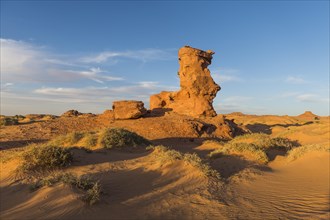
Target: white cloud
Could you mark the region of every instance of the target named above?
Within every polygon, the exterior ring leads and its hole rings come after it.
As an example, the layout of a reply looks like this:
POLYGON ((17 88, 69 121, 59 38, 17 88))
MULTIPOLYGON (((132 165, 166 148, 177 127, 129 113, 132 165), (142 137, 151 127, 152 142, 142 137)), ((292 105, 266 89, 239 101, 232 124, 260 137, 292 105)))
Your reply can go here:
POLYGON ((215 110, 219 113, 225 114, 235 112, 241 112, 250 114, 261 113, 265 112, 267 110, 261 106, 257 106, 251 103, 255 100, 255 98, 246 96, 229 96, 231 97, 226 97, 222 99, 218 99, 217 103, 214 104, 214 106, 215 110))
POLYGON ((138 60, 144 62, 152 60, 164 60, 176 57, 171 52, 171 50, 149 49, 133 51, 119 52, 106 52, 100 53, 94 56, 78 57, 71 55, 60 55, 52 53, 44 47, 38 46, 28 42, 12 40, 12 39, 1 39, 1 64, 2 82, 51 82, 75 82, 79 80, 92 80, 99 83, 102 83, 106 81, 112 81, 123 80, 123 77, 113 76, 109 71, 93 65, 100 63, 110 63, 114 64, 116 61, 110 58, 129 58, 138 60))
POLYGON ((329 98, 327 98, 321 97, 315 94, 300 94, 295 97, 297 101, 302 102, 313 102, 318 103, 322 102, 329 103, 329 98))
POLYGON ((214 81, 221 84, 221 83, 228 82, 235 82, 244 81, 239 77, 237 76, 239 71, 235 69, 227 68, 217 68, 215 69, 210 69, 212 78, 213 76, 214 81))
POLYGON ((78 63, 74 63, 74 58, 66 58, 66 60, 62 60, 57 57, 57 55, 51 54, 42 47, 36 46, 30 43, 8 39, 1 39, 1 67, 2 81, 5 82, 67 82, 81 80, 92 80, 101 83, 104 81, 123 80, 121 77, 110 76, 108 72, 100 69, 99 67, 89 67, 78 63), (70 69, 74 67, 76 69, 70 69), (69 61, 72 59, 72 62, 69 61))
POLYGON ((101 63, 108 62, 116 58, 126 58, 139 60, 144 62, 156 60, 166 60, 176 58, 176 55, 173 54, 171 50, 149 49, 143 49, 145 50, 129 51, 119 52, 111 51, 107 51, 97 54, 91 56, 87 56, 80 59, 81 62, 88 63, 101 63))
POLYGON ((104 97, 120 99, 119 97, 123 98, 124 97, 130 98, 135 97, 148 97, 152 94, 157 93, 164 89, 171 89, 175 90, 178 88, 168 86, 160 85, 156 82, 137 82, 137 83, 124 86, 109 87, 105 86, 106 87, 91 87, 75 88, 53 87, 44 87, 34 90, 34 94, 41 95, 56 97, 61 98, 79 97, 87 101, 92 99, 93 100, 99 97, 104 97))
POLYGON ((293 84, 305 84, 309 82, 307 81, 302 78, 298 76, 288 76, 285 80, 285 82, 293 84))
POLYGON ((67 70, 67 72, 75 74, 77 74, 77 76, 81 76, 81 77, 90 79, 99 83, 104 83, 104 81, 116 81, 123 80, 123 78, 121 77, 115 77, 104 75, 101 74, 103 73, 107 73, 107 72, 102 70, 98 67, 99 68, 90 68, 89 70, 83 71, 67 70))

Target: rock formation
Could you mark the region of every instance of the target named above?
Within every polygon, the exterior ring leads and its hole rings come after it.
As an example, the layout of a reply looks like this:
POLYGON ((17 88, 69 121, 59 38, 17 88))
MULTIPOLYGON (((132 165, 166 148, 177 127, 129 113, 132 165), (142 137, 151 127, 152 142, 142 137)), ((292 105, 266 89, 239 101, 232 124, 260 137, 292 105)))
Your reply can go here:
POLYGON ((210 50, 204 51, 187 46, 183 46, 178 52, 180 68, 178 73, 180 80, 180 90, 175 92, 164 91, 150 97, 150 110, 159 109, 170 109, 177 113, 194 117, 207 116, 216 116, 216 113, 212 106, 213 100, 221 87, 214 82, 207 67, 211 64, 212 56, 214 52, 210 50))
POLYGON ((81 113, 76 110, 69 110, 65 112, 60 116, 63 117, 76 117, 82 115, 82 113, 81 113))
POLYGON ((113 102, 113 107, 114 118, 117 119, 136 119, 146 114, 148 112, 147 111, 144 107, 144 103, 141 101, 132 101, 134 100, 129 101, 125 100, 126 101, 117 101, 113 102))

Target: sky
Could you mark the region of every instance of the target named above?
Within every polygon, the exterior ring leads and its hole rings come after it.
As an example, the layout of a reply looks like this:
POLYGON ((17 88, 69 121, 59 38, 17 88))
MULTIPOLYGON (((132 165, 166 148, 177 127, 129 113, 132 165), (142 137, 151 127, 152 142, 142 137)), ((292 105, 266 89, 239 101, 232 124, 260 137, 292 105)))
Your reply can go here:
POLYGON ((180 48, 187 45, 204 50, 212 49, 214 53, 212 63, 209 67, 212 77, 221 87, 213 104, 219 114, 234 112, 263 115, 267 114, 286 115, 298 115, 308 110, 319 115, 329 115, 329 1, 77 1, 1 1, 1 114, 10 115, 35 113, 60 114, 70 109, 75 109, 81 112, 101 113, 112 106, 114 100, 141 100, 149 108, 149 96, 165 90, 174 91, 179 89, 179 80, 177 74, 179 67, 177 53, 180 48))

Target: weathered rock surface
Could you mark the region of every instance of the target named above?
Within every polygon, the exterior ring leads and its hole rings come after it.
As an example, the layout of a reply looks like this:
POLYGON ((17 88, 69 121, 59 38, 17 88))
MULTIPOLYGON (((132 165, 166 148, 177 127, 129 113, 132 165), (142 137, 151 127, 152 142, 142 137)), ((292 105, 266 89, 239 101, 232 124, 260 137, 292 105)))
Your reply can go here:
POLYGON ((180 66, 178 74, 180 79, 180 90, 175 92, 163 91, 150 97, 150 109, 170 109, 180 114, 196 117, 205 116, 210 116, 212 117, 217 115, 212 105, 213 101, 217 93, 221 88, 213 80, 207 67, 211 64, 212 56, 215 52, 208 50, 209 51, 204 51, 187 46, 180 48, 178 55, 179 55, 179 62, 180 66))
POLYGON ((129 100, 131 101, 124 100, 126 101, 117 101, 113 102, 113 108, 114 118, 117 119, 136 119, 146 114, 148 112, 147 111, 144 107, 144 103, 141 101, 137 101, 129 100))
POLYGON ((79 112, 76 110, 69 110, 65 112, 60 116, 63 117, 76 117, 81 115, 84 113, 79 112))

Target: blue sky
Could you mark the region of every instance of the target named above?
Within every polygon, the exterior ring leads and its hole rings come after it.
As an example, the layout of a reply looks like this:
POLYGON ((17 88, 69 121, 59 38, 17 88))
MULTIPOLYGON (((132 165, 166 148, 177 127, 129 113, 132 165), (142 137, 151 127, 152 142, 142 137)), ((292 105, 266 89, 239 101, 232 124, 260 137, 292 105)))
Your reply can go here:
POLYGON ((1 114, 12 115, 16 114, 39 113, 60 114, 69 109, 76 109, 82 112, 100 113, 107 109, 111 109, 112 101, 124 99, 142 100, 148 108, 150 95, 165 90, 177 90, 179 86, 177 52, 180 47, 187 45, 205 50, 212 49, 216 53, 209 68, 214 79, 222 88, 214 101, 214 106, 218 113, 227 113, 237 111, 252 114, 298 115, 309 109, 318 115, 329 115, 329 1, 172 1, 168 2, 136 1, 1 1, 1 114))

